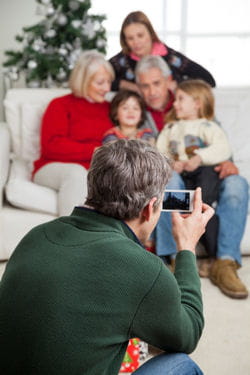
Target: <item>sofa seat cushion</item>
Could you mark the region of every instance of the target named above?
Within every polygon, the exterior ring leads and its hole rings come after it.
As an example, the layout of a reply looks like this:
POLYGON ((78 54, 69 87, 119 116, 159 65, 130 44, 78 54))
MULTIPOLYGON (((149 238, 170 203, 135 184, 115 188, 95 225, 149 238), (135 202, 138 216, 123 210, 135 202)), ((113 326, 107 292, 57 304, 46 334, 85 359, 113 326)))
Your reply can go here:
POLYGON ((21 159, 31 162, 38 158, 40 152, 39 148, 40 140, 40 125, 42 116, 48 104, 53 98, 65 95, 69 93, 70 89, 29 89, 12 89, 8 91, 4 103, 6 119, 10 132, 12 146, 12 150, 15 156, 21 159))
POLYGON ((5 189, 6 195, 7 200, 14 206, 33 211, 37 211, 54 215, 58 215, 57 200, 57 192, 52 189, 38 185, 32 182, 30 178, 31 173, 29 164, 26 161, 18 159, 14 159, 11 165, 9 178, 5 189))

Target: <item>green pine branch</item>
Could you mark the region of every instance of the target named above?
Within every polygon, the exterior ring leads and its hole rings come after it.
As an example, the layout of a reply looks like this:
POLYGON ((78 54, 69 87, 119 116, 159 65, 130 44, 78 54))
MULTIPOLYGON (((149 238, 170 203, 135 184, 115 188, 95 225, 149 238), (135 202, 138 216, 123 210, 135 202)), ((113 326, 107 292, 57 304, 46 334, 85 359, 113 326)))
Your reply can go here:
MULTIPOLYGON (((58 78, 58 73, 62 71, 65 72, 65 80, 67 80, 70 73, 69 55, 75 51, 79 46, 83 50, 92 49, 96 49, 104 53, 106 52, 106 31, 102 24, 106 17, 105 15, 98 15, 88 14, 91 4, 91 0, 86 0, 83 2, 78 2, 78 9, 71 8, 69 0, 51 0, 51 5, 55 10, 50 14, 45 14, 44 19, 37 24, 22 28, 22 35, 17 35, 15 38, 17 42, 22 44, 22 50, 5 50, 6 61, 2 64, 7 68, 14 68, 20 72, 24 71, 27 83, 33 80, 45 81, 50 77, 56 82, 62 82, 62 78, 58 78), (83 21, 95 23, 93 36, 88 35, 88 30, 84 31, 81 27, 74 27, 74 21, 83 21), (63 14, 67 22, 60 23, 59 16, 63 14), (61 52, 64 48, 67 54, 61 52), (76 40, 79 45, 76 45, 76 40)), ((42 4, 42 0, 37 0, 38 4, 42 4)))

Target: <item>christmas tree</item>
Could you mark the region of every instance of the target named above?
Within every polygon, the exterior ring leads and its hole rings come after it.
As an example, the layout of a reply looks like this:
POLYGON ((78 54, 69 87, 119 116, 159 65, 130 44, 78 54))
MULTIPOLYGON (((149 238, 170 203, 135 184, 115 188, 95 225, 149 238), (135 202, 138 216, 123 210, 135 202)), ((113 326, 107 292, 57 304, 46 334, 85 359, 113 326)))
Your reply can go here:
POLYGON ((6 73, 11 81, 18 80, 20 72, 24 72, 27 86, 32 87, 36 87, 43 86, 47 87, 58 86, 66 86, 69 74, 80 54, 83 50, 96 49, 104 53, 106 52, 106 32, 102 23, 106 16, 87 14, 92 5, 90 0, 36 0, 38 4, 37 7, 37 13, 45 17, 43 20, 34 26, 24 27, 22 35, 16 36, 16 40, 22 44, 22 50, 17 51, 11 50, 5 51, 5 54, 8 58, 4 63, 6 73))

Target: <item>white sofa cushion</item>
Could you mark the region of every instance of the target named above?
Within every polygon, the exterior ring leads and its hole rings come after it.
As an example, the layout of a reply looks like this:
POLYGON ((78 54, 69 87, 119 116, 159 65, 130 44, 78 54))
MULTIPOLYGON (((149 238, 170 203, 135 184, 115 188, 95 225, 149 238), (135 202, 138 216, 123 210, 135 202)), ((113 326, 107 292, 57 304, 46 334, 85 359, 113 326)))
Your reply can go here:
POLYGON ((22 159, 30 163, 34 161, 39 158, 40 152, 40 136, 39 138, 41 121, 44 112, 47 106, 47 103, 35 104, 26 103, 22 103, 21 106, 21 148, 20 150, 22 159))
POLYGON ((52 99, 66 94, 70 92, 68 89, 12 89, 7 92, 6 98, 4 102, 6 118, 10 132, 12 145, 12 162, 10 170, 10 175, 5 189, 7 199, 12 205, 29 210, 45 212, 54 215, 58 215, 57 204, 57 195, 55 191, 51 189, 37 185, 31 181, 31 175, 33 167, 33 161, 39 157, 40 149, 40 127, 42 115, 48 104, 52 99))
POLYGON ((58 215, 57 198, 57 194, 55 190, 45 187, 36 184, 30 180, 30 171, 25 161, 18 159, 14 159, 11 166, 9 179, 5 189, 7 199, 12 205, 29 210, 42 212, 54 215, 58 215))
POLYGON ((10 135, 8 129, 7 124, 3 122, 0 122, 0 210, 1 212, 3 201, 3 194, 4 188, 8 178, 9 173, 10 157, 10 135))
POLYGON ((39 135, 40 123, 42 115, 49 102, 54 98, 64 95, 70 92, 68 89, 29 89, 12 89, 8 91, 4 102, 6 121, 7 122, 11 133, 12 149, 15 157, 30 161, 29 156, 36 157, 39 151, 36 148, 39 143, 39 135), (27 134, 29 139, 26 139, 27 134))

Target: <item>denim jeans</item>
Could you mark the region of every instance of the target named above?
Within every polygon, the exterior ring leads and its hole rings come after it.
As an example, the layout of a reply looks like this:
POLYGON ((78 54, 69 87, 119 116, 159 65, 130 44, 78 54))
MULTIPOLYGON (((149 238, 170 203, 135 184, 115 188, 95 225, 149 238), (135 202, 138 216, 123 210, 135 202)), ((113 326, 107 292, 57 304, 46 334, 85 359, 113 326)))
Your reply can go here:
MULTIPOLYGON (((219 218, 218 249, 217 254, 217 258, 230 257, 237 261, 240 265, 241 263, 240 242, 244 233, 248 208, 248 191, 249 189, 247 181, 242 177, 238 175, 231 175, 224 179, 223 179, 220 187, 219 200, 216 208, 216 212, 219 218)), ((158 223, 152 235, 155 240, 156 246, 156 253, 160 256, 175 254, 176 252, 176 245, 172 233, 171 213, 166 212, 162 212, 158 223)), ((168 189, 185 189, 184 183, 180 175, 175 172, 174 171, 172 177, 167 186, 168 189)))
POLYGON ((193 360, 187 355, 182 353, 168 354, 163 353, 153 358, 146 362, 137 370, 132 374, 141 375, 202 375, 203 373, 193 360))

